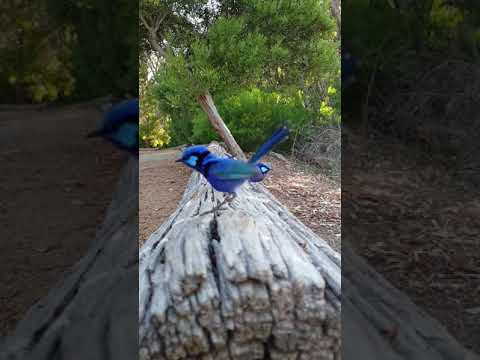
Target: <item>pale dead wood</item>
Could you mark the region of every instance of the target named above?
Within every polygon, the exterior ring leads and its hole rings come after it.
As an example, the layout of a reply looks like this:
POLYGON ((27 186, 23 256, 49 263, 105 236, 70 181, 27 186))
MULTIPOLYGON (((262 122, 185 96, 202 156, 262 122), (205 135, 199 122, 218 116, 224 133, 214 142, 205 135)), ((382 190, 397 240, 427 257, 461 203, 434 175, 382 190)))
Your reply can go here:
POLYGON ((341 0, 331 0, 331 12, 337 23, 338 30, 339 29, 341 29, 341 0))
POLYGON ((270 155, 282 161, 286 162, 288 161, 286 157, 278 153, 272 151, 271 150, 270 155))
POLYGON ((340 329, 341 299, 347 321, 343 324, 343 359, 453 359, 479 359, 462 347, 434 320, 425 314, 348 249, 344 247, 343 291, 341 295, 340 255, 295 218, 262 185, 247 185, 240 190, 238 199, 224 211, 202 217, 196 216, 222 199, 222 195, 213 191, 200 175, 194 173, 176 212, 147 240, 139 255, 140 269, 137 275, 138 199, 138 163, 131 163, 123 176, 104 223, 91 249, 60 286, 32 308, 11 337, 4 342, 0 350, 0 359, 133 359, 137 357, 137 344, 142 359, 340 359, 340 329), (137 296, 137 278, 141 286, 137 296), (140 328, 137 334, 137 315, 140 328))
MULTIPOLYGON (((438 322, 428 316, 348 249, 344 249, 347 261, 341 275, 341 258, 326 243, 300 222, 260 185, 244 185, 234 203, 214 214, 197 216, 223 199, 223 195, 215 192, 201 175, 193 173, 177 211, 146 241, 140 252, 139 339, 141 359, 419 359, 479 359, 455 341, 438 322), (341 337, 341 307, 346 319, 341 337)), ((215 151, 222 152, 218 146, 211 146, 215 151)))
POLYGON ((197 99, 202 108, 206 113, 209 120, 214 128, 224 141, 230 153, 238 159, 247 159, 244 153, 234 138, 218 112, 210 93, 207 91, 200 95, 199 95, 197 99))
MULTIPOLYGON (((140 354, 142 359, 288 359, 334 359, 340 357, 340 256, 301 223, 261 185, 246 185, 240 190, 238 198, 224 211, 203 216, 198 214, 211 209, 218 201, 223 201, 223 195, 213 190, 198 173, 193 173, 177 211, 144 244, 140 253, 140 354)), ((219 147, 214 146, 215 151, 221 151, 219 147)))

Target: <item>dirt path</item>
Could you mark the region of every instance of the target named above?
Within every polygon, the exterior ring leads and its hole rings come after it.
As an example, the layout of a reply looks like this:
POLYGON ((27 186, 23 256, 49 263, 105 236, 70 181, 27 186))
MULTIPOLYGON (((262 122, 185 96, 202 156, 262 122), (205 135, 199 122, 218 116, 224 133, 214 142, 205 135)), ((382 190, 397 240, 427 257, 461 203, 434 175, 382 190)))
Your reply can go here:
MULTIPOLYGON (((270 156, 265 158, 266 162, 272 165, 274 169, 264 183, 269 190, 284 204, 289 208, 292 213, 327 241, 336 249, 340 249, 341 220, 340 215, 340 187, 323 176, 300 164, 281 160, 270 156)), ((161 225, 176 208, 188 181, 191 171, 184 166, 173 161, 180 155, 179 150, 166 150, 162 151, 140 151, 140 240, 141 244, 161 225)))
POLYGON ((179 155, 178 150, 167 150, 165 151, 141 151, 140 156, 140 173, 139 190, 140 194, 139 215, 139 240, 141 244, 161 225, 176 208, 185 188, 191 172, 189 169, 174 161, 179 155))
POLYGON ((109 144, 100 140, 88 140, 83 136, 95 126, 101 114, 94 106, 71 106, 40 111, 28 110, 0 112, 0 228, 1 232, 0 251, 3 259, 0 263, 0 337, 11 331, 24 312, 48 293, 49 288, 61 280, 63 274, 84 255, 91 241, 109 203, 124 157, 109 144))

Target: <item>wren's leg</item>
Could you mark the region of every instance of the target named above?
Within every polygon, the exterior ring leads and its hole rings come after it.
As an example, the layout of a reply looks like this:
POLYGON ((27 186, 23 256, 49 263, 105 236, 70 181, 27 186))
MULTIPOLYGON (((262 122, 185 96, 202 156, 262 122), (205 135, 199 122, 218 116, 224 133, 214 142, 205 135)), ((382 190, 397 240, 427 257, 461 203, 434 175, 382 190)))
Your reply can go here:
POLYGON ((236 195, 236 193, 231 193, 225 196, 223 201, 210 210, 199 214, 198 216, 202 216, 208 214, 213 213, 219 210, 220 210, 221 207, 228 203, 230 203, 235 199, 236 195))
POLYGON ((229 196, 224 199, 224 203, 229 203, 229 204, 236 198, 237 194, 235 193, 230 193, 229 196))

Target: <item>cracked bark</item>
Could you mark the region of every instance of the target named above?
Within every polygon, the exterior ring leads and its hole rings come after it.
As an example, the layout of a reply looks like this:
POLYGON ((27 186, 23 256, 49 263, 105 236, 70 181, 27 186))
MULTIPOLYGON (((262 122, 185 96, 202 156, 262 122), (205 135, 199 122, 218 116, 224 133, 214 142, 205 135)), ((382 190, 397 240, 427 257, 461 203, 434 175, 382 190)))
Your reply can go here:
MULTIPOLYGON (((145 243, 140 253, 140 291, 139 300, 140 322, 140 354, 142 359, 332 359, 340 358, 340 256, 296 219, 260 185, 247 184, 241 188, 235 201, 216 213, 198 216, 223 200, 223 194, 213 191, 200 174, 194 172, 176 211, 145 243), (328 289, 334 301, 326 300, 324 292, 328 289), (159 260, 162 255, 166 261, 162 264, 159 260)), ((222 151, 219 146, 213 145, 214 151, 222 151)))
POLYGON ((138 298, 137 290, 138 270, 138 161, 131 159, 125 167, 104 221, 87 253, 72 269, 71 273, 44 298, 34 305, 19 323, 12 335, 8 337, 0 347, 0 359, 19 360, 50 360, 111 359, 130 360, 138 357, 138 314, 137 310, 138 298))
MULTIPOLYGON (((346 247, 342 248, 344 267, 341 274, 341 256, 300 222, 261 185, 248 183, 241 188, 235 201, 215 214, 197 216, 223 200, 223 195, 213 190, 201 175, 194 172, 175 213, 146 241, 140 252, 139 336, 140 356, 141 360, 206 359, 303 359, 354 359, 387 360, 394 359, 443 360, 478 359, 455 341, 438 322, 429 317, 346 247), (341 311, 346 318, 341 328, 341 311), (392 331, 398 323, 397 335, 392 331)), ((210 145, 213 151, 223 153, 219 145, 210 145)))
POLYGON ((125 170, 103 224, 89 251, 60 285, 30 310, 11 336, 0 345, 0 359, 18 360, 136 359, 140 353, 142 359, 360 359, 476 360, 480 358, 465 350, 442 327, 358 258, 348 247, 343 247, 343 295, 340 280, 340 256, 292 215, 261 185, 245 185, 234 203, 224 211, 199 217, 194 213, 210 210, 214 203, 223 199, 197 173, 192 176, 177 210, 150 238, 138 254, 138 163, 132 161, 125 170), (340 311, 345 315, 343 326, 343 351, 340 355, 340 311), (396 328, 396 337, 386 336, 396 328))

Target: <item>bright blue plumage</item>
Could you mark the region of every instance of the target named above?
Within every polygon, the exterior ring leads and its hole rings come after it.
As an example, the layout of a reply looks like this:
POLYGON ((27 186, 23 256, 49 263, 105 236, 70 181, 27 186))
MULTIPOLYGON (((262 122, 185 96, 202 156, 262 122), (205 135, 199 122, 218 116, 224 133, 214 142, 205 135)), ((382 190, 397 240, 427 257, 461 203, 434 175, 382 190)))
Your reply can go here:
POLYGON ((195 146, 191 146, 183 151, 182 158, 176 161, 181 162, 199 172, 205 177, 215 190, 230 194, 234 194, 236 189, 248 180, 254 182, 261 181, 270 169, 267 165, 257 162, 264 156, 276 145, 286 138, 289 132, 288 128, 284 126, 279 129, 265 142, 248 162, 237 160, 230 157, 224 158, 214 155, 204 146, 199 145, 195 146))
POLYGON ((280 143, 288 137, 290 130, 285 126, 280 127, 282 128, 277 129, 269 139, 263 144, 260 147, 257 151, 251 158, 248 163, 256 163, 257 167, 257 171, 250 179, 251 182, 259 182, 263 180, 271 168, 267 165, 258 161, 269 152, 272 148, 280 143))
POLYGON ((277 145, 287 137, 289 133, 288 127, 282 126, 274 132, 270 138, 263 144, 260 147, 254 155, 253 155, 249 161, 249 163, 255 163, 257 162, 270 151, 273 147, 277 145))
POLYGON ((106 112, 98 129, 87 135, 90 137, 99 136, 103 137, 113 143, 119 148, 127 151, 133 154, 138 154, 139 141, 138 140, 139 103, 138 99, 132 99, 116 104, 106 112))
POLYGON ((265 178, 267 174, 271 169, 269 166, 263 163, 257 163, 257 171, 249 180, 252 182, 261 182, 265 178))
MULTIPOLYGON (((271 169, 269 166, 261 162, 258 162, 256 165, 257 169, 256 173, 248 180, 251 182, 259 182, 263 180, 267 174, 271 169)), ((228 158, 233 158, 231 155, 227 155, 228 158)))
POLYGON ((256 171, 255 165, 237 160, 218 157, 210 152, 205 146, 192 146, 184 150, 182 158, 176 161, 181 162, 199 172, 205 177, 215 190, 227 193, 234 193, 236 189, 252 176, 256 171))

